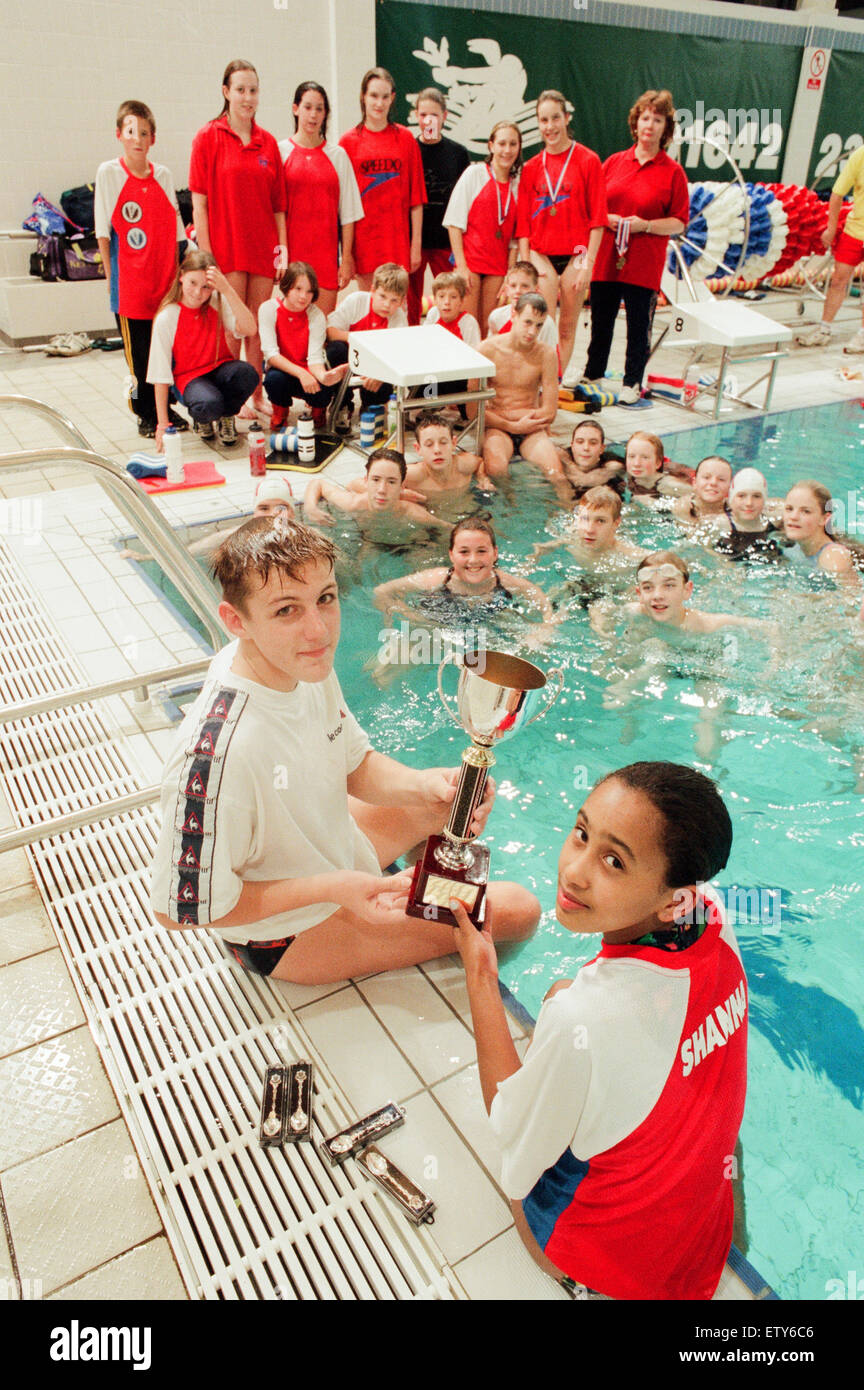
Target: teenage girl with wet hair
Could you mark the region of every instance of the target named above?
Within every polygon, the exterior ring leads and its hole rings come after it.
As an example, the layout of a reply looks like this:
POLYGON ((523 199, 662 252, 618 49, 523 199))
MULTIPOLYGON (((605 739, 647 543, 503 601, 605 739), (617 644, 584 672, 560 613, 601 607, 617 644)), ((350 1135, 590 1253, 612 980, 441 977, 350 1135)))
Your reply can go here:
MULTIPOLYGON (((212 253, 235 292, 249 309, 257 326, 245 343, 246 358, 260 375, 253 405, 241 412, 242 418, 255 418, 255 409, 269 416, 269 408, 260 385, 262 360, 257 328, 258 309, 271 296, 278 260, 285 264, 286 200, 282 161, 275 138, 256 123, 255 116, 259 102, 258 74, 252 64, 242 59, 229 62, 222 79, 223 107, 221 113, 198 132, 193 141, 189 177, 198 250, 212 253)), ((239 339, 231 344, 235 356, 239 356, 239 339)))
POLYGON ((361 121, 343 136, 340 143, 348 155, 356 176, 362 201, 364 216, 356 225, 354 246, 355 276, 361 290, 370 291, 374 270, 383 263, 394 262, 410 273, 420 266, 423 205, 427 202, 421 157, 417 141, 407 128, 392 121, 392 109, 396 94, 394 80, 386 68, 374 67, 363 76, 360 95, 361 121))
POLYGON ((356 224, 363 216, 363 207, 353 168, 344 149, 327 141, 327 124, 330 113, 329 99, 324 88, 314 81, 304 81, 296 88, 293 101, 294 135, 279 142, 287 194, 286 253, 289 261, 303 261, 313 266, 319 282, 318 306, 325 317, 335 309, 338 290, 344 289, 354 276, 353 244, 356 224))
POLYGON ((823 571, 831 575, 844 587, 857 594, 862 584, 855 566, 852 549, 829 536, 827 528, 831 520, 831 494, 828 488, 814 480, 805 480, 794 485, 787 495, 783 507, 783 529, 792 546, 784 552, 787 559, 798 569, 812 573, 823 571))
POLYGON ((533 1258, 553 1278, 618 1300, 710 1300, 717 1286, 733 1239, 731 1163, 745 1104, 748 988, 735 936, 707 882, 727 864, 732 842, 731 820, 713 781, 686 766, 644 761, 612 772, 593 789, 579 812, 559 856, 556 917, 568 931, 600 937, 600 951, 570 980, 559 980, 546 995, 528 1051, 520 1062, 502 1005, 489 919, 479 933, 459 904, 449 903, 459 923, 453 933, 465 967, 483 1098, 502 1154, 502 1186, 511 1199, 518 1232, 533 1258))
POLYGON ((540 273, 539 291, 553 313, 560 300, 558 325, 562 369, 566 379, 574 343, 577 321, 589 287, 592 271, 607 219, 605 184, 600 160, 593 151, 571 139, 566 98, 556 90, 542 91, 535 106, 544 150, 526 163, 521 173, 517 215, 518 259, 531 259, 540 273))

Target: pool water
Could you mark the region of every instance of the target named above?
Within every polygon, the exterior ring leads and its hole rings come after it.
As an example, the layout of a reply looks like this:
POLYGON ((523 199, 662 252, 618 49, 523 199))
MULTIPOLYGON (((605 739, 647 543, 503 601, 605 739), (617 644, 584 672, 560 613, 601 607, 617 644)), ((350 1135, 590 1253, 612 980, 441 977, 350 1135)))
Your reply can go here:
MULTIPOLYGON (((498 799, 484 839, 492 851, 492 876, 517 880, 536 891, 545 911, 534 939, 501 955, 500 976, 517 1001, 535 1017, 547 988, 597 953, 597 939, 569 934, 553 917, 557 856, 588 789, 609 770, 643 758, 694 764, 716 778, 732 815, 735 837, 731 861, 715 882, 738 912, 734 913, 750 988, 749 1090, 742 1136, 748 1258, 783 1298, 826 1298, 832 1281, 860 1268, 860 1233, 864 1203, 864 969, 857 940, 864 901, 859 872, 864 831, 864 635, 834 594, 783 567, 729 565, 708 554, 668 520, 629 509, 621 532, 655 548, 674 548, 690 561, 695 588, 692 606, 759 617, 776 624, 775 651, 760 633, 648 644, 650 671, 624 706, 604 708, 608 680, 618 675, 618 652, 591 632, 585 608, 573 598, 553 643, 539 655, 515 648, 544 668, 563 667, 565 689, 545 717, 497 750, 498 799)), ((457 764, 467 741, 440 707, 433 665, 414 666, 382 691, 372 682, 366 663, 382 645, 385 620, 369 601, 370 586, 405 572, 410 560, 382 551, 366 554, 343 594, 343 629, 336 667, 348 702, 376 748, 414 766, 457 764)), ((692 465, 713 452, 764 471, 772 495, 783 495, 797 479, 815 477, 843 497, 853 487, 864 441, 864 412, 854 402, 712 425, 663 438, 669 457, 692 465)), ((577 568, 566 550, 548 552, 534 568, 526 562, 533 542, 561 531, 561 515, 542 481, 524 465, 514 466, 514 483, 489 505, 500 541, 499 568, 528 574, 547 591, 561 587, 577 568)), ((488 635, 488 646, 513 644, 513 631, 488 635)))

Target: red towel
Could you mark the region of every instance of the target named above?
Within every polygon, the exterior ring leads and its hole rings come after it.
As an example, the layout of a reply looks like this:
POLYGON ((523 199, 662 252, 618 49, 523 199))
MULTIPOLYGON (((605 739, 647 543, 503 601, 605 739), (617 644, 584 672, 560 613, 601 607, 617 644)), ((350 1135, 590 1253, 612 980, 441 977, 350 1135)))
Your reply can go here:
POLYGON ((225 478, 217 472, 212 460, 184 462, 184 482, 172 482, 165 479, 152 477, 139 480, 140 485, 150 493, 163 493, 225 484, 225 478))

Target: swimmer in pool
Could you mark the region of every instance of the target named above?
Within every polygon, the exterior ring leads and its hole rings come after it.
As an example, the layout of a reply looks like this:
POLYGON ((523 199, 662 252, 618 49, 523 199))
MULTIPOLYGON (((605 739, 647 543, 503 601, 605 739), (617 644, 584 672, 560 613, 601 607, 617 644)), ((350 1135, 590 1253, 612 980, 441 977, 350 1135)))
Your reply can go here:
POLYGON ((492 485, 485 475, 481 456, 456 449, 456 431, 450 420, 442 414, 427 410, 415 417, 413 429, 420 461, 408 464, 406 484, 425 499, 432 508, 463 497, 469 492, 474 479, 483 490, 490 490, 492 485))
POLYGON ((635 431, 627 441, 625 460, 629 498, 643 505, 668 507, 667 498, 691 496, 693 490, 689 470, 683 466, 666 462, 663 444, 658 436, 641 431, 635 431))
POLYGON ((622 572, 623 568, 632 572, 633 564, 648 554, 646 550, 617 535, 622 513, 622 502, 618 493, 606 486, 597 486, 586 491, 577 504, 572 515, 572 525, 566 534, 556 539, 535 544, 529 557, 533 563, 541 555, 562 547, 566 548, 582 569, 595 574, 622 572))
MULTIPOLYGON (((395 614, 419 624, 444 630, 454 645, 458 645, 458 633, 466 628, 474 629, 504 613, 514 610, 514 600, 521 599, 540 614, 543 622, 531 624, 530 632, 521 642, 530 649, 541 647, 553 636, 558 621, 551 603, 542 589, 520 576, 497 570, 498 551, 496 537, 491 524, 481 517, 467 517, 452 528, 449 547, 450 567, 438 566, 381 584, 374 590, 373 601, 391 622, 395 614), (405 601, 411 596, 417 596, 416 605, 405 601)), ((388 674, 392 680, 393 670, 381 671, 381 666, 394 664, 377 662, 372 668, 373 677, 381 683, 388 674)))
POLYGON ((732 483, 733 469, 729 461, 719 456, 708 456, 699 463, 694 474, 692 493, 683 495, 674 501, 671 515, 689 529, 699 531, 713 538, 719 532, 727 532, 729 528, 727 501, 732 483))
MULTIPOLYGON (((252 518, 273 517, 275 525, 278 518, 290 521, 295 519, 295 509, 291 487, 287 478, 274 476, 262 478, 255 491, 252 518)), ((248 520, 250 516, 244 516, 233 526, 213 531, 188 545, 189 553, 194 556, 211 554, 235 531, 248 520)), ((125 550, 120 552, 122 558, 139 560, 153 559, 148 553, 125 550)))
POLYGON ((326 501, 332 509, 354 514, 365 537, 381 544, 403 544, 411 535, 414 527, 418 525, 449 529, 449 523, 435 516, 419 503, 402 499, 400 493, 407 471, 404 455, 394 449, 379 448, 370 455, 366 465, 365 487, 362 493, 353 491, 319 476, 310 479, 304 499, 304 518, 308 524, 330 526, 334 522, 320 507, 321 500, 326 501))
POLYGON ((827 488, 813 480, 806 480, 794 485, 787 495, 783 507, 783 527, 786 537, 794 544, 784 552, 788 560, 798 569, 812 573, 823 571, 832 577, 844 591, 856 597, 861 593, 861 583, 850 549, 829 535, 826 528, 831 518, 831 494, 827 488))
POLYGON ((605 452, 605 432, 598 420, 583 420, 574 427, 569 451, 559 450, 566 477, 573 488, 575 496, 579 498, 591 488, 606 485, 623 496, 626 489, 626 474, 623 462, 605 452))
POLYGON ((712 548, 718 554, 735 562, 744 559, 765 562, 782 562, 785 553, 779 543, 780 529, 768 514, 767 484, 765 478, 757 469, 749 467, 738 471, 732 480, 728 501, 727 527, 725 533, 715 537, 712 548))

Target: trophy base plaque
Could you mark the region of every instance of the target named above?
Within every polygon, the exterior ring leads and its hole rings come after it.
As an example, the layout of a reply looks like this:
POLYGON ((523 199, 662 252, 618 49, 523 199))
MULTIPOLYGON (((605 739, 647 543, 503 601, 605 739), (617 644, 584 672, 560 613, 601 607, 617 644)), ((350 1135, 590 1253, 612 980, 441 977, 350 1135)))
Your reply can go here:
POLYGON ((465 847, 456 845, 444 835, 433 835, 427 840, 422 858, 416 862, 406 910, 407 915, 455 926, 456 920, 448 905, 452 897, 464 903, 467 912, 475 927, 481 930, 491 853, 486 846, 474 841, 465 847), (462 857, 468 861, 463 867, 453 862, 462 857), (441 863, 442 856, 451 862, 441 863))

